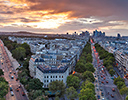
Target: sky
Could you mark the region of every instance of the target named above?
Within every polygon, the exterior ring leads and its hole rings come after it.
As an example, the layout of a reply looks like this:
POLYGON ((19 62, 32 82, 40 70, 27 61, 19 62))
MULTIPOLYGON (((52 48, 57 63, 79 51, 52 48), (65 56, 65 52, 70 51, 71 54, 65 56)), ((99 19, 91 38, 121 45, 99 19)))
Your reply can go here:
POLYGON ((95 30, 101 31, 106 33, 106 35, 112 36, 116 36, 118 32, 119 33, 123 36, 128 36, 128 0, 0 0, 0 31, 3 32, 8 32, 25 31, 37 33, 48 34, 63 34, 67 33, 71 34, 75 32, 79 33, 83 31, 88 31, 91 33, 95 30))

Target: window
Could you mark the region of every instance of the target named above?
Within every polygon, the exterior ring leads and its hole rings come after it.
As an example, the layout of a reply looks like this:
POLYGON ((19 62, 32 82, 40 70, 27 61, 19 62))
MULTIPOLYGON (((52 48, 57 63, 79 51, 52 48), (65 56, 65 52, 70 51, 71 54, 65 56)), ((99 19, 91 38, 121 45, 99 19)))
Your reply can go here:
POLYGON ((46 84, 44 84, 44 87, 46 87, 46 84))
POLYGON ((57 76, 56 77, 57 79, 57 76))
POLYGON ((48 85, 47 86, 48 88, 48 85))
POLYGON ((53 78, 55 77, 54 75, 53 78))
POLYGON ((46 76, 43 77, 46 78, 46 76))
POLYGON ((49 76, 46 77, 49 78, 49 76))
POLYGON ((62 77, 63 79, 63 76, 62 77))
POLYGON ((46 81, 47 80, 44 80, 44 84, 46 81))
POLYGON ((52 83, 52 80, 51 81, 52 83))
POLYGON ((49 82, 49 80, 46 81, 49 82))
POLYGON ((51 77, 52 79, 52 76, 51 77))
POLYGON ((58 77, 61 78, 61 76, 58 77))

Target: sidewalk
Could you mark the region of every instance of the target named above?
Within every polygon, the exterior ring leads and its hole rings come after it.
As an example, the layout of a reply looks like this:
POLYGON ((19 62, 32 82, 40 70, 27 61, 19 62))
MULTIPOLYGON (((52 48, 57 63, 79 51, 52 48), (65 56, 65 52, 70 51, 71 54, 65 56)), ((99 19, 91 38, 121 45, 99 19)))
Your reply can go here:
MULTIPOLYGON (((11 52, 7 49, 8 48, 4 46, 5 49, 9 57, 10 61, 11 61, 13 66, 15 70, 19 67, 19 63, 16 61, 17 60, 13 58, 11 52)), ((16 70, 16 72, 17 72, 17 71, 16 70)))

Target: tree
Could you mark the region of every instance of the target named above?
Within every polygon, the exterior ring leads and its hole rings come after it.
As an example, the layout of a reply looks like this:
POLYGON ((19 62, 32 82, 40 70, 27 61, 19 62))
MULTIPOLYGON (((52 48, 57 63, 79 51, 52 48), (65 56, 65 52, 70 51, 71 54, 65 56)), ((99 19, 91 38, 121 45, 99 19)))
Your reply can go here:
POLYGON ((86 61, 92 63, 92 55, 90 54, 88 54, 86 58, 86 61))
POLYGON ((112 69, 111 68, 109 72, 112 77, 115 73, 116 72, 112 69))
POLYGON ((83 73, 85 70, 85 65, 83 63, 79 62, 76 64, 75 70, 76 72, 83 73))
POLYGON ((32 54, 31 53, 30 47, 27 43, 23 43, 22 45, 21 43, 21 47, 22 47, 26 50, 25 54, 26 52, 26 55, 32 54))
POLYGON ((23 48, 21 47, 19 47, 14 50, 12 52, 13 57, 17 59, 18 60, 23 60, 26 55, 25 52, 27 51, 23 48))
POLYGON ((8 86, 7 82, 0 82, 0 98, 3 98, 8 92, 8 86))
POLYGON ((89 79, 90 79, 92 83, 93 81, 94 83, 95 79, 93 75, 92 72, 88 71, 85 71, 83 74, 83 78, 84 80, 89 79))
POLYGON ((88 81, 84 81, 86 82, 83 82, 81 87, 82 89, 86 89, 87 88, 92 89, 92 90, 95 95, 95 88, 94 84, 91 83, 93 82, 88 81))
POLYGON ((128 100, 128 94, 125 99, 126 100, 128 100))
POLYGON ((77 98, 78 95, 76 89, 74 87, 70 87, 66 89, 66 94, 68 99, 75 100, 73 99, 77 98))
POLYGON ((12 44, 7 44, 7 46, 5 47, 9 48, 7 49, 11 51, 13 48, 12 44))
POLYGON ((60 100, 58 96, 57 97, 56 95, 55 100, 60 100))
POLYGON ((0 69, 0 76, 3 75, 4 75, 4 73, 2 69, 0 69))
POLYGON ((80 92, 79 96, 79 100, 96 100, 96 98, 94 94, 92 89, 87 88, 85 89, 83 88, 80 92))
POLYGON ((85 68, 86 70, 84 71, 89 71, 94 72, 95 70, 92 64, 91 63, 87 63, 85 64, 85 68))
POLYGON ((67 78, 67 82, 66 80, 67 84, 68 87, 72 87, 72 86, 76 89, 78 89, 80 85, 78 84, 80 84, 80 80, 77 76, 71 75, 70 74, 67 78))
POLYGON ((39 79, 35 78, 33 79, 31 79, 28 83, 28 88, 34 90, 38 90, 42 89, 43 84, 39 79))
POLYGON ((106 67, 109 72, 111 68, 112 70, 113 68, 113 66, 111 65, 107 66, 106 67))
POLYGON ((122 82, 118 81, 120 82, 117 82, 117 87, 119 90, 124 87, 125 87, 125 83, 121 81, 122 82))
POLYGON ((116 86, 118 82, 125 82, 124 79, 119 76, 120 77, 118 77, 114 79, 114 83, 116 86))
POLYGON ((124 100, 127 94, 128 96, 128 87, 125 87, 121 89, 120 90, 121 95, 125 96, 124 97, 124 100))
POLYGON ((37 99, 37 97, 39 97, 38 99, 41 100, 42 98, 40 98, 40 96, 42 96, 43 95, 43 91, 42 90, 32 90, 31 92, 28 92, 29 99, 34 100, 37 99), (40 98, 40 99, 39 98, 40 98))
POLYGON ((53 92, 54 92, 54 93, 59 91, 60 92, 59 95, 62 96, 63 96, 63 95, 65 92, 65 88, 66 88, 64 83, 62 82, 64 81, 60 81, 56 80, 57 81, 54 81, 50 83, 49 83, 48 87, 49 85, 49 90, 53 92))

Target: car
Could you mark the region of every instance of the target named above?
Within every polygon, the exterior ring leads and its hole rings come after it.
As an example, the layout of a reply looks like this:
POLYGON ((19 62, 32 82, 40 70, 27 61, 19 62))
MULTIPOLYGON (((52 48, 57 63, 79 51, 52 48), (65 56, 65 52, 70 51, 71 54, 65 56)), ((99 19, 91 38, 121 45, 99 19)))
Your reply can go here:
POLYGON ((114 98, 114 96, 115 95, 111 94, 111 97, 114 98))
POLYGON ((112 88, 112 91, 115 92, 115 90, 116 89, 112 88))
POLYGON ((96 84, 96 88, 98 85, 99 84, 96 84))
POLYGON ((94 81, 97 82, 97 80, 94 81))
POLYGON ((104 88, 100 87, 100 91, 103 91, 103 89, 104 88))
POLYGON ((103 77, 103 75, 100 76, 103 77))
POLYGON ((100 99, 100 95, 97 95, 97 98, 100 99))
POLYGON ((103 97, 102 100, 105 100, 103 97))
POLYGON ((11 79, 14 79, 14 76, 11 76, 11 79))
POLYGON ((12 87, 10 87, 10 91, 13 91, 12 87))
POLYGON ((97 86, 97 91, 99 91, 98 87, 97 86))
POLYGON ((16 78, 16 81, 18 81, 18 78, 16 78))
POLYGON ((17 74, 15 72, 12 74, 17 74))
POLYGON ((11 92, 11 96, 14 96, 14 94, 12 90, 11 92))
POLYGON ((21 86, 22 85, 19 85, 19 89, 21 86))
POLYGON ((104 81, 106 79, 104 76, 104 81))
POLYGON ((100 82, 104 84, 104 81, 100 82))
POLYGON ((19 88, 17 88, 16 90, 18 93, 19 89, 19 88))
POLYGON ((26 93, 22 92, 22 96, 25 96, 25 94, 26 93))
POLYGON ((10 75, 12 73, 10 70, 10 75))
POLYGON ((104 96, 104 94, 105 93, 101 92, 101 95, 104 96))
POLYGON ((108 81, 105 82, 108 83, 108 81))

